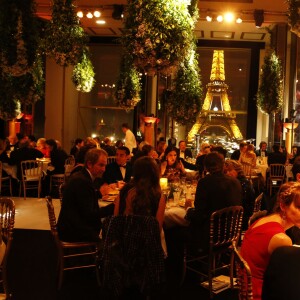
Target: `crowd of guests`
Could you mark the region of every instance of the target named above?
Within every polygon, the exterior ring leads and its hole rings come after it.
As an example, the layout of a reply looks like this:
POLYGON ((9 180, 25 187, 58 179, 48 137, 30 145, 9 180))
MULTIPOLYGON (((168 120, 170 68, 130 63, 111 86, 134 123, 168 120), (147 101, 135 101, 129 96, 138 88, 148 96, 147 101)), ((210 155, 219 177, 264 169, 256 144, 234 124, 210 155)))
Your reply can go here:
POLYGON ((1 141, 0 161, 17 166, 17 180, 21 179, 20 164, 22 160, 50 157, 53 168, 48 173, 49 178, 52 174, 64 173, 64 163, 68 155, 74 155, 76 163, 63 189, 63 199, 57 227, 60 238, 65 241, 96 241, 101 245, 103 241, 100 235, 102 224, 101 219, 114 215, 134 215, 151 216, 156 218, 160 231, 165 234, 166 249, 162 249, 166 258, 167 278, 173 283, 179 283, 181 265, 183 261, 184 244, 192 251, 207 253, 208 245, 210 216, 214 211, 233 205, 242 205, 244 210, 243 228, 246 232, 241 247, 241 254, 251 267, 254 299, 260 299, 269 293, 271 279, 275 276, 272 268, 276 269, 281 256, 291 252, 288 248, 282 255, 277 249, 283 246, 291 247, 293 243, 300 241, 300 235, 296 228, 300 225, 300 183, 289 182, 282 185, 277 195, 277 200, 273 211, 269 211, 267 215, 255 221, 249 226, 257 193, 243 170, 243 163, 255 167, 257 157, 268 157, 268 163, 294 163, 293 172, 295 181, 300 181, 300 162, 297 150, 290 155, 283 154, 278 145, 274 145, 272 151, 268 151, 266 142, 261 142, 257 151, 252 144, 242 142, 239 149, 230 156, 222 146, 213 146, 205 142, 201 146, 200 152, 196 155, 194 165, 187 159, 193 156, 185 141, 180 141, 177 146, 173 138, 166 142, 162 137, 154 147, 143 141, 134 145, 128 126, 124 123, 125 143, 119 141, 114 145, 108 137, 102 141, 89 137, 85 139, 78 138, 74 142, 74 146, 67 152, 63 150, 59 142, 52 139, 39 139, 35 141, 34 137, 19 136, 18 140, 11 137, 5 141, 1 141), (187 169, 197 171, 197 185, 194 206, 186 205, 184 218, 187 225, 164 228, 164 218, 166 200, 159 183, 160 177, 167 177, 170 182, 187 176, 187 169), (99 207, 98 199, 109 194, 117 189, 121 191, 114 202, 104 207, 99 207), (113 156, 114 160, 108 164, 108 156, 113 156), (263 289, 264 275, 268 274, 265 285, 263 289))

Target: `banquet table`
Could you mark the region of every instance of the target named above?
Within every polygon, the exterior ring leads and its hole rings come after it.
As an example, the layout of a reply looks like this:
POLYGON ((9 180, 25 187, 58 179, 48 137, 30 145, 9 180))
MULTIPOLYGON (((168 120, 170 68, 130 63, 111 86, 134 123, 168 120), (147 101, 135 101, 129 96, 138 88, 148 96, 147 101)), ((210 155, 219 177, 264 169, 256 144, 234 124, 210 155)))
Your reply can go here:
POLYGON ((167 230, 168 229, 177 226, 189 226, 190 222, 185 219, 186 212, 185 208, 178 206, 172 206, 174 207, 166 208, 164 218, 164 224, 167 230))

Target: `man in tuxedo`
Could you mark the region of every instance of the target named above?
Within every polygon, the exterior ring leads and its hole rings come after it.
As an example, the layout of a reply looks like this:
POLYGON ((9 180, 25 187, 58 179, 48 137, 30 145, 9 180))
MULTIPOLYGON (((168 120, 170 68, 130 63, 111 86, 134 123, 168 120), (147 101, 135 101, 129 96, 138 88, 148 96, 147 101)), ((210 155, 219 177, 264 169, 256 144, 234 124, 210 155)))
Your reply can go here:
POLYGON ((273 164, 285 164, 287 159, 286 155, 280 151, 280 145, 278 144, 274 144, 272 148, 273 150, 273 152, 269 153, 268 158, 268 165, 273 164))
POLYGON ((267 143, 265 141, 261 141, 259 145, 259 149, 255 151, 256 156, 267 157, 269 153, 267 150, 267 143))
POLYGON ((264 278, 262 293, 262 299, 269 300, 282 300, 286 299, 291 300, 298 300, 300 296, 300 284, 299 286, 300 278, 300 248, 295 246, 283 246, 285 247, 280 247, 274 250, 272 254, 267 268, 265 273, 264 278))
POLYGON ((195 208, 188 208, 186 214, 185 219, 191 222, 188 230, 190 238, 191 246, 204 251, 208 250, 209 242, 209 233, 210 217, 213 212, 230 206, 242 205, 242 188, 240 182, 235 178, 224 174, 224 157, 220 154, 216 152, 212 152, 207 154, 204 160, 204 165, 205 169, 209 174, 199 180, 197 187, 194 204, 195 208))
POLYGON ((100 195, 98 190, 94 184, 97 178, 101 177, 105 170, 107 162, 107 153, 101 149, 94 148, 89 150, 86 154, 84 168, 71 176, 63 190, 63 195, 62 204, 57 224, 57 228, 60 239, 64 241, 75 242, 81 242, 85 241, 92 242, 96 242, 101 241, 99 237, 101 226, 101 218, 108 216, 113 214, 114 205, 112 204, 99 209, 98 199, 100 195))
POLYGON ((187 148, 186 142, 183 140, 181 140, 178 145, 179 147, 179 157, 184 159, 184 160, 188 157, 192 158, 193 157, 192 154, 191 150, 187 148))
POLYGON ((116 158, 115 162, 113 162, 107 165, 106 169, 103 175, 103 179, 106 184, 113 184, 118 182, 119 181, 129 182, 130 179, 132 175, 132 166, 130 162, 128 162, 129 156, 130 158, 130 153, 129 149, 125 146, 123 146, 116 149, 116 158))

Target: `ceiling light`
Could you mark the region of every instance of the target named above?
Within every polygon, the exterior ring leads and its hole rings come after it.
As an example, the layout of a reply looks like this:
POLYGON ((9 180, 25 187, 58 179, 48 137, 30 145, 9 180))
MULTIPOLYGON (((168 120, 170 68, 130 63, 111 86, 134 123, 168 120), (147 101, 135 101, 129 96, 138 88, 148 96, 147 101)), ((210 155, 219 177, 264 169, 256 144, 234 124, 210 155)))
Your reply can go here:
POLYGON ((233 13, 229 12, 227 13, 225 13, 224 18, 225 21, 228 22, 233 22, 234 18, 234 17, 233 13))
POLYGON ((210 22, 212 21, 212 17, 208 15, 207 17, 206 15, 206 19, 209 23, 210 22))
POLYGON ((94 11, 93 15, 97 18, 99 18, 101 16, 101 12, 97 10, 95 11, 94 11))
POLYGON ((264 10, 254 10, 253 17, 254 15, 255 24, 256 28, 260 28, 261 27, 263 22, 264 22, 264 10))
POLYGON ((104 20, 96 20, 96 23, 99 24, 106 24, 106 21, 104 20))
POLYGON ((77 15, 79 18, 83 18, 83 12, 82 11, 78 11, 77 14, 77 15))
POLYGON ((93 14, 90 12, 89 11, 86 15, 86 17, 90 19, 93 18, 93 14))
POLYGON ((235 20, 237 21, 235 22, 239 24, 243 22, 241 18, 239 17, 235 20))
POLYGON ((223 20, 223 16, 222 15, 218 15, 217 17, 217 21, 220 22, 224 21, 223 20))

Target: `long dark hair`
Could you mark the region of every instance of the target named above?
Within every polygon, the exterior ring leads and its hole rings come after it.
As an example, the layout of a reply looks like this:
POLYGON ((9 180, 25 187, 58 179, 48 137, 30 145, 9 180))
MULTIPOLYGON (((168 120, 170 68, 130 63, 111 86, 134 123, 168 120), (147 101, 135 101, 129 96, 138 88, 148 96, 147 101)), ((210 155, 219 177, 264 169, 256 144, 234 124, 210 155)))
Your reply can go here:
MULTIPOLYGON (((120 195, 121 200, 125 198, 129 190, 134 187, 136 189, 136 193, 134 198, 132 202, 132 208, 133 214, 140 215, 150 215, 155 216, 158 208, 159 202, 161 195, 161 190, 159 182, 160 175, 158 166, 155 160, 150 157, 145 156, 137 159, 134 164, 133 169, 133 177, 132 181, 128 184, 121 190, 120 195)), ((121 201, 120 206, 120 213, 123 213, 125 209, 121 203, 125 205, 125 201, 121 201)))

